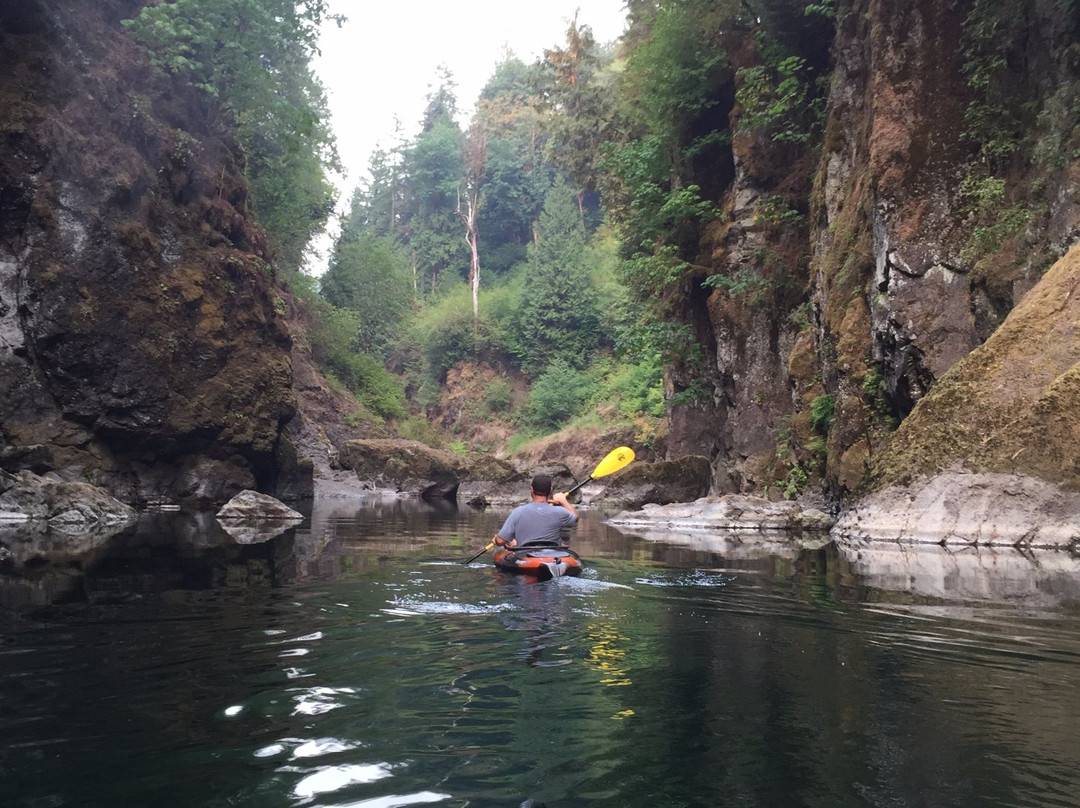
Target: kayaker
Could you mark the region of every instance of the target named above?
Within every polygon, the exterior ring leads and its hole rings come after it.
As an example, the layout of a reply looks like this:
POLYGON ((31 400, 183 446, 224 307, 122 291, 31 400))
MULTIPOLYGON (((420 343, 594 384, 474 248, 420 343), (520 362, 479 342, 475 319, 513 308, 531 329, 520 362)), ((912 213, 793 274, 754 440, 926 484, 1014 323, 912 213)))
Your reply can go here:
POLYGON ((514 509, 507 518, 493 541, 497 546, 520 547, 532 544, 560 544, 562 528, 575 526, 579 515, 563 493, 551 494, 552 482, 548 475, 538 474, 532 479, 530 489, 531 501, 514 509))

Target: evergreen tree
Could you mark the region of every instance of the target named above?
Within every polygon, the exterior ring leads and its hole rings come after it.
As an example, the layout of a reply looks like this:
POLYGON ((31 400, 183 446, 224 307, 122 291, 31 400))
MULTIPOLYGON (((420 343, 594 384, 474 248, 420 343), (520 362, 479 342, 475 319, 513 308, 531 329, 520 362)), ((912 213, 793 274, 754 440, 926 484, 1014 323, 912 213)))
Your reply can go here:
POLYGON ((597 300, 585 262, 585 235, 574 192, 567 184, 560 182, 548 192, 539 221, 537 242, 530 250, 527 277, 519 314, 519 341, 524 370, 536 375, 556 359, 576 368, 585 367, 592 359, 592 352, 598 342, 599 317, 597 300))
POLYGON ((330 303, 339 308, 354 312, 359 318, 354 348, 367 354, 382 355, 410 310, 412 296, 406 263, 386 240, 367 232, 338 242, 328 268, 321 280, 321 294, 330 303))
POLYGON ((465 172, 462 132, 453 117, 456 106, 450 81, 444 77, 444 82, 431 94, 423 120, 423 131, 404 155, 403 221, 402 234, 409 245, 420 292, 430 294, 438 291, 442 274, 451 269, 461 278, 470 262, 458 212, 459 197, 465 172))

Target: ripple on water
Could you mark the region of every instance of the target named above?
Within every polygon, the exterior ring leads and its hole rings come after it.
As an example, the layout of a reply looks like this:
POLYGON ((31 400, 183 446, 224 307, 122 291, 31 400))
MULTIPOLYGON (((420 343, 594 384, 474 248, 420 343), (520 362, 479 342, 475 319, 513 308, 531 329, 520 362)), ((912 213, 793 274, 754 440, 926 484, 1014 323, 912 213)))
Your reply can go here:
POLYGON ((636 583, 649 586, 660 587, 680 587, 713 588, 726 586, 736 580, 733 576, 705 570, 689 570, 639 577, 635 579, 636 583))
POLYGON ((507 603, 491 604, 483 603, 475 604, 444 601, 426 601, 409 598, 396 598, 390 601, 392 607, 380 609, 382 613, 394 616, 416 616, 436 614, 457 615, 488 615, 513 609, 513 605, 507 603))
POLYGON ((294 738, 286 738, 255 750, 252 756, 260 758, 268 758, 283 754, 291 749, 289 753, 292 759, 304 759, 350 751, 361 747, 362 743, 330 737, 312 739, 294 738))
POLYGON ((295 706, 292 715, 321 715, 344 706, 347 699, 359 693, 356 689, 349 687, 336 688, 324 687, 312 687, 314 688, 294 689, 288 691, 296 694, 292 696, 295 706))
POLYGON ((293 788, 293 797, 304 800, 310 800, 320 795, 338 791, 353 785, 369 784, 393 776, 392 767, 384 762, 375 764, 351 764, 323 767, 301 779, 293 788))
POLYGON ((326 808, 405 808, 409 806, 421 804, 429 804, 443 801, 451 798, 450 794, 426 791, 422 791, 413 794, 395 795, 389 795, 381 797, 373 798, 326 808))

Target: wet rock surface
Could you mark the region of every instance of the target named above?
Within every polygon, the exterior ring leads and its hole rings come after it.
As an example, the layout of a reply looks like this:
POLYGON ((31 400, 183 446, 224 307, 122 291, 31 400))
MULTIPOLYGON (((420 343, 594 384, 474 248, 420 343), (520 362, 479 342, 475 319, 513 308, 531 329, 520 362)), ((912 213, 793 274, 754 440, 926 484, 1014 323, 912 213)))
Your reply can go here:
POLYGON ((273 497, 251 490, 245 490, 236 495, 217 512, 218 521, 235 521, 254 520, 265 521, 288 520, 300 520, 304 516, 273 497))
POLYGON ((841 516, 832 532, 839 539, 862 541, 889 541, 917 544, 939 544, 949 546, 1015 546, 1031 548, 1075 548, 1080 542, 1080 502, 1075 494, 1029 476, 1005 474, 977 474, 954 471, 920 479, 908 485, 888 487, 870 495, 841 516))
POLYGON ((137 517, 134 509, 116 499, 103 490, 84 482, 66 482, 56 478, 39 476, 27 470, 13 475, 0 470, 0 521, 14 522, 23 521, 42 521, 54 525, 121 525, 132 521, 137 517))
POLYGON ((668 505, 647 505, 639 511, 623 511, 605 522, 621 531, 642 535, 643 530, 655 538, 664 533, 703 534, 727 531, 828 531, 834 523, 832 516, 813 508, 805 508, 794 502, 772 502, 763 498, 738 495, 726 495, 718 497, 705 497, 694 502, 668 505))
MULTIPOLYGON (((417 495, 427 500, 458 499, 460 486, 465 482, 490 484, 494 487, 519 482, 523 474, 509 463, 487 455, 462 456, 446 450, 437 449, 418 442, 398 439, 349 440, 340 449, 338 461, 342 467, 352 469, 359 480, 369 483, 373 488, 390 489, 402 494, 417 495)), ((478 489, 470 488, 471 495, 475 497, 483 493, 478 489)))
POLYGON ((665 505, 695 501, 708 494, 712 481, 712 469, 707 457, 692 455, 673 460, 648 463, 636 462, 610 476, 592 482, 582 488, 582 503, 612 507, 641 508, 647 505, 665 505))

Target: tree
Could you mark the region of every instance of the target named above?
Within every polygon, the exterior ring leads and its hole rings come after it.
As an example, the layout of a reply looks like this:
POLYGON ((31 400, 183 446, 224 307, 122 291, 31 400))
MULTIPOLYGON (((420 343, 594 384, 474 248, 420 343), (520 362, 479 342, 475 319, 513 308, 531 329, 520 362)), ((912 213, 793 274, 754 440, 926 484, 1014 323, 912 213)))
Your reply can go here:
POLYGON ((486 160, 484 165, 480 240, 488 271, 498 274, 524 261, 528 244, 545 195, 552 182, 551 166, 543 158, 545 138, 535 87, 539 66, 526 66, 510 56, 496 67, 495 73, 481 93, 474 115, 474 122, 481 124, 487 134, 486 160))
POLYGON ((382 355, 410 310, 411 302, 410 282, 406 263, 387 241, 370 233, 361 233, 355 237, 337 243, 328 268, 321 281, 321 294, 329 303, 358 315, 354 349, 372 355, 382 355))
MULTIPOLYGON (((578 26, 576 16, 566 31, 566 47, 545 50, 538 81, 541 106, 547 112, 545 122, 548 133, 548 155, 584 192, 596 189, 596 168, 601 156, 602 144, 612 139, 618 124, 613 88, 614 74, 604 69, 612 59, 598 46, 588 26, 578 26)), ((582 204, 583 193, 578 194, 579 210, 582 204)))
POLYGON ((527 276, 519 316, 519 339, 524 369, 536 375, 554 360, 561 360, 575 368, 585 367, 591 359, 591 351, 597 346, 599 317, 596 297, 584 260, 585 236, 573 189, 561 181, 549 191, 539 220, 537 241, 530 251, 527 276))
POLYGON ((488 135, 486 129, 481 121, 474 121, 467 134, 464 150, 464 163, 465 171, 463 192, 459 192, 458 213, 466 229, 466 241, 470 250, 469 281, 471 287, 474 319, 479 319, 478 301, 480 281, 480 266, 478 242, 478 216, 482 201, 481 192, 487 153, 488 135), (463 200, 465 205, 464 211, 461 206, 463 200))
POLYGON ((333 189, 325 174, 339 166, 328 119, 324 90, 310 69, 310 60, 317 50, 318 28, 328 17, 326 0, 177 0, 144 8, 137 18, 124 22, 131 34, 147 46, 156 65, 180 76, 202 93, 209 122, 224 135, 238 134, 257 212, 281 266, 288 270, 298 270, 310 237, 321 229, 332 207, 333 189))
POLYGON ((458 215, 458 198, 464 173, 461 131, 452 115, 457 106, 447 78, 429 97, 429 103, 423 118, 423 130, 414 143, 404 151, 404 172, 402 237, 410 246, 421 291, 432 295, 438 290, 440 277, 447 269, 467 266, 468 262, 460 234, 460 221, 458 215))

